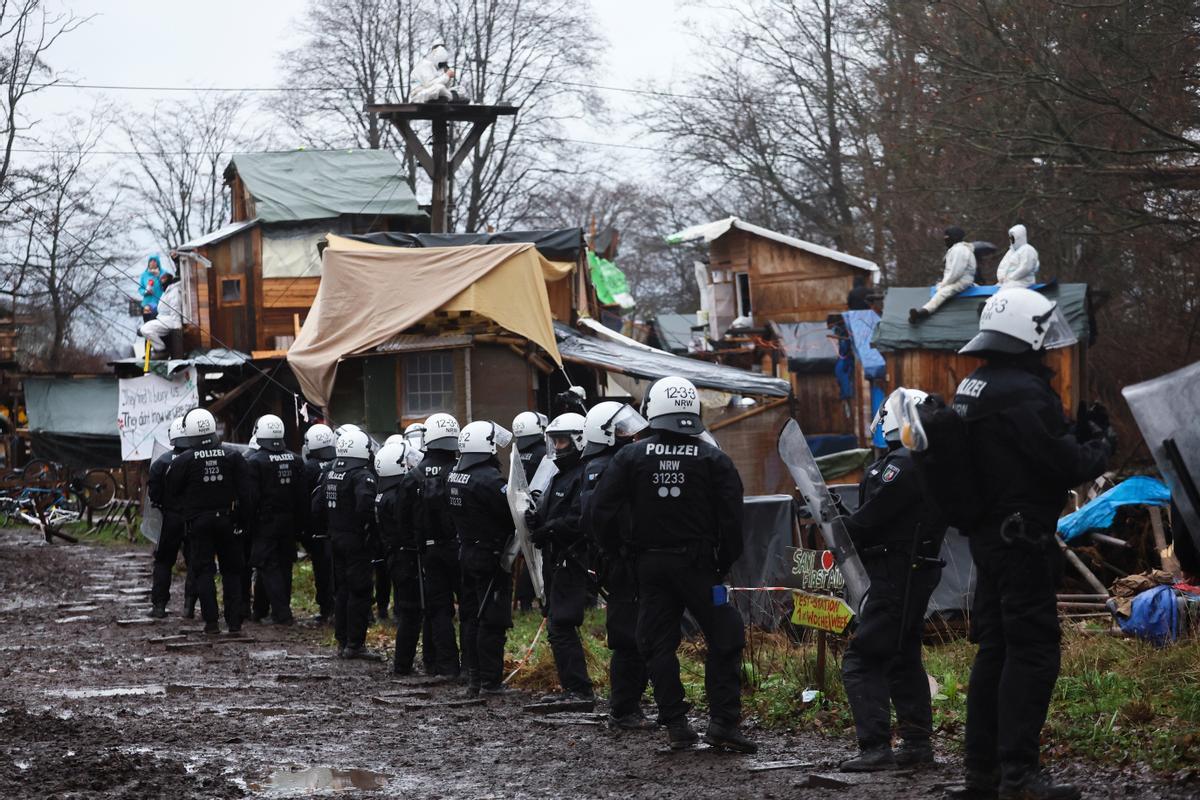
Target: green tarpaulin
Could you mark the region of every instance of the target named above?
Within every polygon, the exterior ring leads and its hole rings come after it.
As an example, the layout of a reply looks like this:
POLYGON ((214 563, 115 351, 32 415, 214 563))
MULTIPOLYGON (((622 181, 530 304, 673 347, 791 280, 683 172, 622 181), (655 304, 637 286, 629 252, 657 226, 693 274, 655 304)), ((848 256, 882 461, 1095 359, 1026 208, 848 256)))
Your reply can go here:
POLYGON ((632 296, 629 292, 625 277, 622 271, 612 262, 597 256, 594 252, 588 250, 588 260, 592 282, 595 288, 599 302, 605 305, 617 304, 626 309, 633 308, 635 304, 632 296))
POLYGON ((233 156, 229 168, 236 171, 253 200, 253 216, 263 223, 288 222, 334 218, 344 214, 424 216, 401 171, 401 164, 391 152, 379 150, 340 150, 336 151, 295 151, 240 154, 233 156))
MULTIPOLYGON (((978 331, 979 309, 986 297, 955 297, 946 303, 928 319, 916 324, 910 324, 908 319, 909 309, 921 307, 930 297, 930 287, 897 287, 888 289, 884 301, 883 315, 872 340, 873 347, 880 350, 936 349, 957 350, 967 343, 978 331)), ((1079 340, 1086 342, 1090 331, 1086 284, 1060 284, 1041 291, 1048 298, 1056 300, 1079 340)))

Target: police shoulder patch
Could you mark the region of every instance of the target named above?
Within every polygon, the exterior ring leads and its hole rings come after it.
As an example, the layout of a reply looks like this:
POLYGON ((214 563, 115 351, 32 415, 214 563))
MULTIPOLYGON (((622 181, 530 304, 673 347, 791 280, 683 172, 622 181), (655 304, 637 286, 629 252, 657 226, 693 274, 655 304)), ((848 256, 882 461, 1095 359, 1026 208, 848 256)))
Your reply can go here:
POLYGON ((882 472, 881 479, 883 483, 892 483, 900 473, 900 467, 894 464, 888 464, 882 472))

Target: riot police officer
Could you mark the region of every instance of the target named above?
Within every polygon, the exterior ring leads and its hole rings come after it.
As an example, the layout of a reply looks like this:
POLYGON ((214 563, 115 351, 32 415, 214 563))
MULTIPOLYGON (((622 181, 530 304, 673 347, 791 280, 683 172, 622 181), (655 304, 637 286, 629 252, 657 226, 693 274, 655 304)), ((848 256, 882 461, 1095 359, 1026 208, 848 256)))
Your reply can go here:
POLYGON ((349 659, 369 657, 365 647, 365 640, 369 619, 373 571, 372 564, 375 531, 374 512, 376 480, 371 470, 369 437, 356 428, 345 431, 337 440, 336 449, 337 458, 324 479, 323 506, 313 510, 324 517, 324 525, 330 537, 335 593, 335 633, 339 657, 349 659))
POLYGON ((449 512, 458 531, 461 545, 462 585, 460 616, 463 664, 468 678, 468 694, 500 695, 506 692, 502 682, 507 629, 512 627, 511 599, 512 593, 511 573, 502 567, 502 556, 515 535, 514 523, 505 495, 505 483, 496 454, 499 448, 509 445, 513 435, 491 421, 475 421, 462 428, 459 439, 459 460, 447 480, 449 512))
POLYGON ((562 692, 547 696, 546 701, 594 701, 593 684, 587 672, 584 650, 579 634, 588 600, 588 542, 582 528, 580 497, 583 481, 582 461, 584 416, 568 411, 556 417, 546 428, 547 448, 558 470, 537 505, 526 512, 526 520, 533 543, 544 553, 543 574, 546 589, 548 626, 547 631, 562 692))
POLYGON ((401 520, 402 495, 405 490, 405 479, 413 465, 413 449, 403 436, 393 436, 388 439, 374 459, 378 483, 375 510, 380 539, 393 585, 396 628, 393 663, 393 673, 401 676, 411 674, 422 622, 423 593, 418 549, 411 520, 401 520))
MULTIPOLYGON (((982 356, 986 362, 960 383, 952 407, 964 429, 966 462, 951 465, 942 484, 961 487, 956 496, 936 498, 953 523, 967 534, 977 575, 971 618, 971 637, 979 646, 968 688, 965 760, 967 783, 960 797, 1067 800, 1081 796, 1074 786, 1056 784, 1040 767, 1039 740, 1060 666, 1060 634, 1055 596, 1063 558, 1055 538, 1057 521, 1070 489, 1102 474, 1115 442, 1105 414, 1096 413, 1095 424, 1070 429, 1042 358, 1048 348, 1072 345, 1076 339, 1055 301, 1025 287, 998 290, 984 305, 978 334, 959 352, 982 356)), ((938 445, 930 433, 930 454, 936 461, 938 445)))
MULTIPOLYGON (((333 618, 334 605, 331 556, 327 531, 324 526, 324 515, 315 516, 310 513, 306 516, 307 521, 301 540, 312 566, 320 621, 327 622, 333 618)), ((335 437, 332 430, 325 424, 318 423, 311 426, 305 433, 305 460, 303 468, 303 481, 306 492, 305 508, 311 510, 312 497, 316 494, 323 500, 324 480, 336 457, 335 437)))
MULTIPOLYGON (((184 541, 184 523, 177 504, 177 499, 168 495, 165 490, 165 476, 174 457, 186 449, 183 445, 183 416, 173 419, 169 426, 168 437, 172 449, 156 458, 148 470, 148 498, 152 505, 161 512, 162 520, 159 538, 154 550, 151 594, 152 608, 148 615, 154 618, 166 617, 166 608, 169 602, 173 568, 182 548, 186 566, 189 556, 184 541)), ((193 618, 196 599, 194 570, 189 568, 186 573, 184 593, 185 599, 185 617, 193 618)))
POLYGON ((425 667, 428 673, 456 678, 461 674, 453 621, 455 602, 459 594, 461 578, 458 556, 457 533, 449 514, 446 493, 446 480, 457 459, 459 425, 451 414, 437 413, 426 419, 424 437, 425 455, 406 477, 399 501, 402 525, 411 525, 419 551, 425 615, 423 631, 425 667))
MULTIPOLYGON (((546 454, 546 445, 544 433, 547 422, 546 415, 533 411, 525 411, 516 415, 512 422, 515 444, 527 484, 531 482, 546 454)), ((515 595, 521 611, 530 611, 536 595, 528 566, 522 557, 516 580, 515 595)))
POLYGON ((933 763, 934 757, 930 744, 932 713, 929 686, 920 654, 925 613, 929 599, 940 578, 942 562, 938 558, 947 525, 938 508, 927 496, 911 453, 900 443, 900 426, 896 405, 905 394, 923 401, 925 392, 897 389, 881 407, 870 430, 882 433, 888 448, 887 454, 869 467, 859 487, 859 505, 845 523, 870 579, 870 591, 858 617, 858 627, 844 655, 842 665, 843 683, 855 720, 860 755, 842 764, 843 771, 864 772, 933 763), (902 745, 894 754, 891 745, 891 708, 894 704, 902 745))
MULTIPOLYGON (((601 583, 607 593, 606 618, 607 643, 610 650, 610 699, 609 728, 621 730, 636 730, 654 727, 643 715, 640 704, 647 685, 646 665, 637 647, 636 628, 638 609, 636 563, 633 556, 631 520, 626 510, 617 519, 615 524, 604 530, 586 530, 600 560, 597 569, 601 583)), ((590 516, 590 502, 600 478, 614 455, 647 426, 646 420, 631 407, 618 402, 604 401, 589 410, 584 423, 584 476, 581 494, 581 509, 586 526, 590 516)))
POLYGON ((670 746, 676 750, 692 746, 699 738, 689 723, 677 656, 684 610, 691 612, 707 640, 705 680, 711 716, 704 740, 715 746, 753 754, 758 747, 739 732, 741 652, 744 646, 744 624, 737 610, 716 591, 742 550, 742 484, 730 457, 699 437, 704 430, 698 393, 689 380, 669 376, 656 382, 648 392, 645 414, 654 433, 617 452, 603 473, 589 505, 591 530, 604 531, 617 524, 622 509, 630 508, 637 561, 639 603, 637 638, 653 687, 661 725, 667 727, 670 746))
POLYGON ((205 633, 219 633, 218 610, 214 578, 219 560, 222 579, 226 624, 230 633, 240 632, 242 621, 241 575, 245 567, 241 543, 238 536, 249 501, 245 494, 245 464, 241 455, 220 443, 217 438, 215 418, 206 409, 189 410, 183 417, 183 446, 189 448, 177 455, 169 466, 165 480, 165 495, 177 499, 191 553, 191 563, 196 575, 196 588, 205 625, 205 633))
POLYGON ((250 503, 249 513, 255 518, 250 564, 258 570, 269 603, 271 618, 275 624, 292 624, 294 620, 290 606, 293 563, 296 556, 297 533, 306 527, 309 497, 304 485, 302 463, 299 455, 286 449, 284 423, 277 415, 268 414, 259 418, 255 425, 254 436, 260 448, 247 455, 246 464, 247 496, 250 503))

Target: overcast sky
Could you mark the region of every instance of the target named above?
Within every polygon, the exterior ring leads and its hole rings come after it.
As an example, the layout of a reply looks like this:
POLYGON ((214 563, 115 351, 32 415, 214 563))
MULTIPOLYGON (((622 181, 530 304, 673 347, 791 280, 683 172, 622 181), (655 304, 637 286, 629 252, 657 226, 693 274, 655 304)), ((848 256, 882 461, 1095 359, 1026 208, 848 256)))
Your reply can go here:
MULTIPOLYGON (((278 54, 297 41, 295 26, 307 3, 302 0, 204 0, 200 2, 174 2, 170 0, 48 0, 90 21, 68 36, 50 53, 50 63, 66 80, 77 83, 209 87, 267 87, 279 85, 278 54)), ((675 75, 685 74, 692 42, 684 30, 684 14, 675 0, 598 0, 592 3, 600 31, 610 45, 598 82, 606 85, 646 89, 652 80, 660 89, 670 85, 675 75)), ((58 87, 42 93, 30 107, 45 122, 53 125, 56 117, 74 112, 84 114, 103 96, 122 107, 142 107, 178 93, 138 91, 97 91, 58 87)), ((636 132, 622 126, 601 129, 582 123, 572 126, 572 138, 621 143, 634 140, 636 132)), ((609 91, 602 93, 618 120, 637 116, 640 102, 636 95, 609 91)), ((617 150, 634 171, 646 168, 645 160, 654 155, 632 150, 617 150)))

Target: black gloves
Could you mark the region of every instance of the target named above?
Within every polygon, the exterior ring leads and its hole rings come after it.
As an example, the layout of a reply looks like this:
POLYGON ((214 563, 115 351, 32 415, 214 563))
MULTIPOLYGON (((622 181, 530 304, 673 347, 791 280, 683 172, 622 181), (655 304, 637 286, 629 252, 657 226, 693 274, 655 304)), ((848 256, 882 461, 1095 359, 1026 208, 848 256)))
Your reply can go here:
POLYGON ((1099 403, 1094 403, 1089 406, 1081 402, 1075 425, 1075 435, 1078 442, 1084 443, 1099 439, 1103 439, 1110 449, 1110 453, 1116 453, 1118 442, 1116 431, 1112 426, 1109 414, 1105 406, 1099 403))

